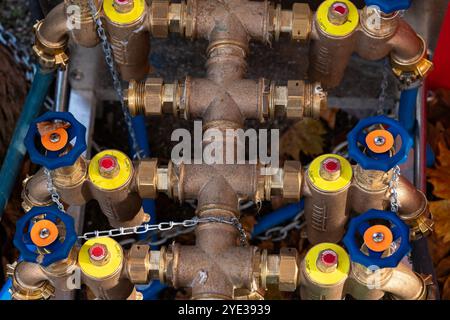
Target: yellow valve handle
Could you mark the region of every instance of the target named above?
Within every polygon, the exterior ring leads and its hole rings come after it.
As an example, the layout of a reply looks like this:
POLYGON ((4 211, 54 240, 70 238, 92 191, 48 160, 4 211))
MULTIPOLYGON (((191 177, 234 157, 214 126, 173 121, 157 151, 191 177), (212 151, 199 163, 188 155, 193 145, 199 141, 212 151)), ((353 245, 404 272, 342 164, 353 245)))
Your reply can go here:
POLYGON ((107 278, 113 275, 118 272, 121 267, 123 260, 123 251, 119 243, 113 239, 108 237, 100 237, 91 239, 84 243, 79 252, 78 257, 78 261, 81 269, 83 273, 90 277, 100 279, 107 278), (109 258, 104 264, 100 265, 95 264, 91 261, 90 257, 89 250, 94 244, 100 244, 104 245, 109 253, 109 258))
POLYGON ((130 24, 134 22, 140 18, 144 14, 145 8, 145 0, 134 0, 134 7, 129 12, 123 13, 117 11, 113 4, 114 4, 114 0, 103 0, 103 9, 106 16, 113 22, 119 24, 130 24))
POLYGON ((339 283, 343 281, 347 278, 350 268, 350 260, 349 256, 345 250, 340 246, 333 243, 320 243, 309 250, 305 257, 305 269, 310 279, 319 284, 326 285, 331 285, 339 283), (326 250, 333 250, 337 254, 338 258, 338 264, 335 270, 331 272, 327 273, 321 271, 317 266, 317 260, 321 252, 326 250))
POLYGON ((316 20, 321 30, 325 33, 332 36, 339 37, 344 37, 352 33, 358 27, 359 23, 359 12, 357 8, 351 1, 347 0, 340 0, 338 1, 347 5, 349 12, 347 21, 341 25, 334 24, 329 20, 328 15, 329 9, 333 4, 337 2, 336 0, 325 0, 320 6, 317 11, 316 16, 316 20))
POLYGON ((308 177, 315 187, 323 191, 328 192, 335 192, 340 190, 344 188, 351 183, 353 172, 351 165, 348 160, 338 155, 334 154, 324 154, 314 159, 310 165, 308 171, 308 177), (341 168, 340 171, 340 176, 336 180, 332 181, 327 180, 321 177, 320 173, 320 169, 322 161, 328 158, 334 158, 339 160, 341 168))
POLYGON ((94 185, 100 189, 107 190, 113 190, 117 189, 121 187, 128 182, 131 177, 133 173, 133 166, 131 161, 126 154, 120 151, 114 150, 104 150, 96 155, 90 162, 88 172, 89 178, 94 185), (116 158, 119 169, 117 175, 111 178, 104 177, 100 174, 99 165, 99 160, 105 156, 111 156, 116 158))

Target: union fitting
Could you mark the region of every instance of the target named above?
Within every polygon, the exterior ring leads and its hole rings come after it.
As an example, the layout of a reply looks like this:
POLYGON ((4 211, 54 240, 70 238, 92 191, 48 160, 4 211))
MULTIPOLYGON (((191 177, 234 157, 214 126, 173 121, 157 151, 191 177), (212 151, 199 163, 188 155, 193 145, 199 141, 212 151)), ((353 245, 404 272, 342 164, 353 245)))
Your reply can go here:
POLYGON ((292 40, 296 41, 305 42, 309 39, 312 29, 312 20, 313 14, 308 4, 302 3, 294 3, 292 10, 281 10, 281 4, 278 4, 275 8, 273 5, 270 9, 270 15, 273 20, 273 32, 275 40, 278 41, 281 33, 289 33, 292 40))
POLYGON ((11 298, 14 300, 46 300, 52 297, 55 292, 55 288, 45 277, 41 270, 39 265, 23 262, 16 262, 7 265, 7 275, 12 278, 11 298), (28 278, 25 282, 20 278, 24 273, 28 278), (32 272, 27 271, 28 267, 32 272))
POLYGON ((316 119, 320 117, 320 110, 325 107, 327 102, 327 95, 319 83, 308 84, 302 81, 293 80, 288 82, 287 89, 287 94, 286 117, 289 119, 302 119, 307 117, 316 119))
POLYGON ((178 114, 178 108, 177 107, 179 104, 182 86, 176 83, 174 84, 165 84, 161 78, 149 78, 144 82, 137 82, 131 79, 128 90, 125 91, 124 95, 127 102, 130 112, 133 116, 140 115, 153 116, 160 115, 163 113, 171 113, 178 114))
POLYGON ((295 291, 299 282, 299 259, 297 250, 293 248, 281 248, 279 255, 268 255, 265 249, 261 254, 261 260, 260 271, 261 287, 267 290, 267 285, 272 284, 278 284, 279 291, 291 292, 295 291))
POLYGON ((259 187, 261 194, 259 198, 269 201, 271 200, 273 196, 280 196, 287 202, 295 202, 300 200, 302 176, 301 170, 301 163, 297 161, 285 161, 283 169, 261 168, 264 172, 264 174, 260 176, 259 187))

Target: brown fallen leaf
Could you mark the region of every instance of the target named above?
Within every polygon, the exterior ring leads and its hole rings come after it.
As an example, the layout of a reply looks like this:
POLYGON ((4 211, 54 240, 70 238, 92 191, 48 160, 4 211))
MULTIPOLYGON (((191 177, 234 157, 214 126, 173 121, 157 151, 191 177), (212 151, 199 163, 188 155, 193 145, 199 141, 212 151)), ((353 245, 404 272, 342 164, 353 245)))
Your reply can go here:
POLYGON ((437 237, 437 239, 443 243, 450 243, 450 200, 445 200, 433 201, 429 203, 430 212, 432 213, 433 218, 435 222, 435 226, 434 233, 437 237))
POLYGON ((443 286, 442 292, 441 295, 441 299, 444 300, 450 300, 450 277, 447 277, 447 278, 443 286))
POLYGON ((436 267, 436 274, 438 281, 443 282, 445 282, 446 278, 450 275, 450 256, 447 256, 438 263, 436 267))
POLYGON ((302 152, 306 155, 314 156, 323 153, 324 140, 323 136, 326 132, 326 131, 321 121, 312 119, 305 119, 296 123, 282 135, 280 143, 280 153, 289 156, 296 160, 300 160, 300 153, 302 152))
POLYGON ((327 123, 329 128, 331 129, 335 129, 336 121, 336 116, 339 111, 339 109, 335 108, 322 108, 320 112, 320 117, 327 123))
POLYGON ((436 168, 427 170, 428 181, 433 185, 433 194, 438 197, 444 199, 450 199, 450 185, 449 181, 450 173, 450 151, 447 147, 444 141, 441 139, 438 143, 438 151, 436 168))

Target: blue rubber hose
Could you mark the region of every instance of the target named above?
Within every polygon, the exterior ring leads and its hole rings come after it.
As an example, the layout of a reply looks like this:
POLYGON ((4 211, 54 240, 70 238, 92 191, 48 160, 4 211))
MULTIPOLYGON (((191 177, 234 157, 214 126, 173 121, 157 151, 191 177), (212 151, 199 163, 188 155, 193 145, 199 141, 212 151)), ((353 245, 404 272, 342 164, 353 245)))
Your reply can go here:
POLYGON ((16 180, 18 174, 21 167, 22 161, 26 153, 26 149, 23 142, 29 127, 33 119, 37 117, 45 100, 46 96, 54 77, 53 73, 45 73, 40 69, 38 69, 27 97, 20 116, 16 124, 16 127, 5 157, 0 173, 0 219, 2 216, 5 208, 7 204, 16 180))
POLYGON ((10 278, 9 277, 6 281, 6 282, 2 288, 0 290, 0 300, 11 300, 11 295, 9 291, 9 290, 12 286, 12 279, 10 278))
MULTIPOLYGON (((146 128, 145 117, 141 115, 132 118, 132 124, 135 132, 137 143, 142 151, 141 157, 146 158, 151 157, 151 154, 147 132, 146 128)), ((143 300, 158 300, 159 294, 166 286, 162 284, 158 281, 154 280, 147 286, 141 286, 137 288, 143 295, 143 300)), ((143 199, 143 208, 146 213, 150 215, 151 220, 150 220, 152 224, 157 223, 155 203, 154 199, 143 199)), ((139 239, 142 239, 146 237, 146 234, 139 235, 139 239)), ((157 235, 155 234, 152 238, 152 240, 157 240, 157 235)), ((156 250, 159 248, 156 246, 152 246, 151 249, 156 250)))
POLYGON ((273 212, 263 216, 258 221, 254 228, 252 233, 252 237, 254 237, 264 233, 265 232, 270 229, 291 220, 300 212, 304 209, 304 200, 281 208, 273 212))
POLYGON ((414 132, 416 115, 416 109, 418 92, 419 88, 415 88, 407 90, 403 90, 401 94, 399 108, 399 121, 401 124, 408 132, 412 136, 414 136, 414 132))

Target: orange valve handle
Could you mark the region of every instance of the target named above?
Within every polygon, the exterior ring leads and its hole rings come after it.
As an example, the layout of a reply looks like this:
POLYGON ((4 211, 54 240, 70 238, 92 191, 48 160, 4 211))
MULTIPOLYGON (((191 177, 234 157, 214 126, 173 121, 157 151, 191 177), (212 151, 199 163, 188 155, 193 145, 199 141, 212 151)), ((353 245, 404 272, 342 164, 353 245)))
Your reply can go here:
POLYGON ((49 220, 44 219, 36 222, 32 227, 30 233, 30 237, 32 241, 36 246, 41 247, 45 247, 53 243, 58 237, 59 232, 57 226, 53 222, 49 220))
POLYGON ((363 236, 364 242, 369 249, 376 252, 383 252, 387 250, 393 242, 393 235, 390 229, 383 225, 375 225, 370 227, 365 231, 363 236))
POLYGON ((61 150, 67 145, 68 141, 68 135, 67 131, 63 128, 59 128, 57 129, 52 131, 42 136, 41 137, 41 142, 44 147, 49 151, 59 151, 61 150))
POLYGON ((378 154, 387 152, 393 148, 394 144, 394 137, 389 131, 382 129, 379 130, 375 130, 368 133, 366 137, 366 143, 369 150, 373 152, 378 154))

